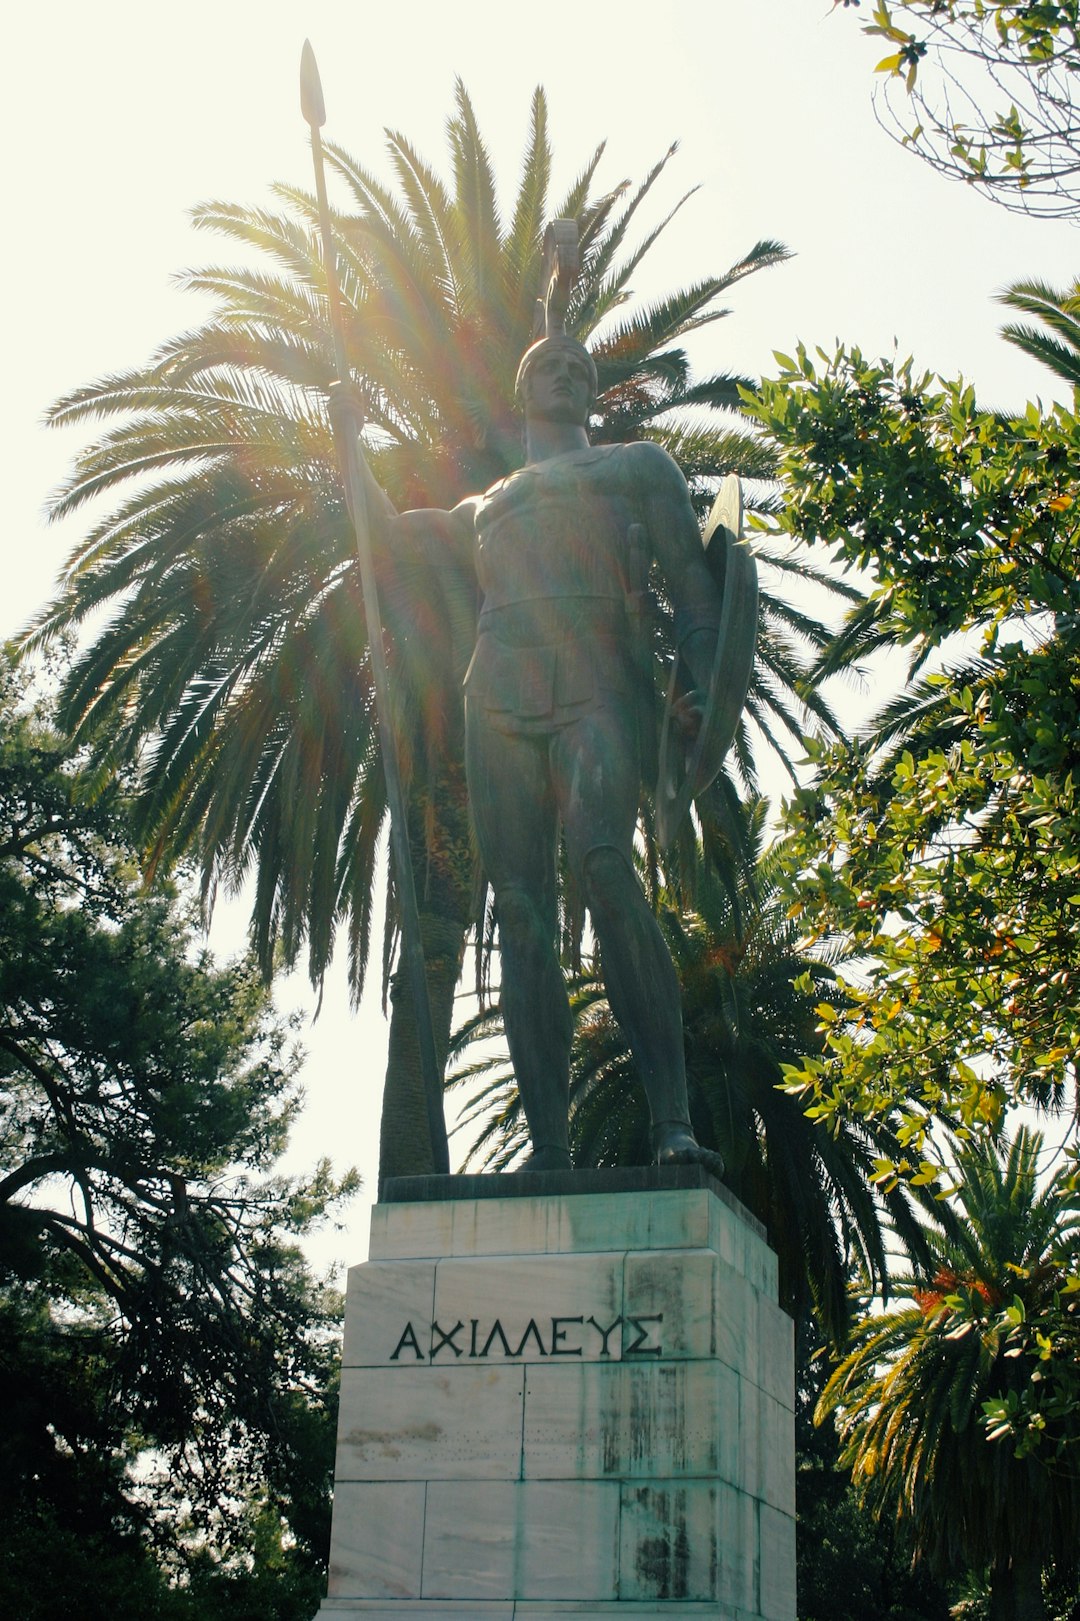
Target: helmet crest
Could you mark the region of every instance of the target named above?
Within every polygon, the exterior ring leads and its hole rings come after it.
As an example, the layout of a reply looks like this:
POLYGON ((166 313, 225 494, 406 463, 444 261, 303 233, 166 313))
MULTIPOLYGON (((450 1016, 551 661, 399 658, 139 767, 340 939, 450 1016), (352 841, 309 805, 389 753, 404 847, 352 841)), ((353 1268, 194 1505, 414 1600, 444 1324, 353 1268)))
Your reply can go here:
POLYGON ((536 300, 532 342, 520 361, 515 384, 515 397, 523 403, 525 381, 530 367, 539 354, 555 345, 572 349, 587 361, 591 377, 591 390, 594 401, 597 390, 596 366, 587 349, 566 333, 566 313, 580 266, 578 227, 575 219, 558 219, 549 223, 545 232, 541 284, 544 292, 536 300))

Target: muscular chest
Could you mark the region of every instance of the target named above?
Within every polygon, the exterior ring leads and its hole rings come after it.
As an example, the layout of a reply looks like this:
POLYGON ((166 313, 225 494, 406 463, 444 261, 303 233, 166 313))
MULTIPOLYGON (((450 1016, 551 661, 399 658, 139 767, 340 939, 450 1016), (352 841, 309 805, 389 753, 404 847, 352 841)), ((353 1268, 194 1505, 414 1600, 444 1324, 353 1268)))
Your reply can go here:
POLYGON ((478 574, 488 605, 541 597, 576 596, 620 596, 626 589, 627 536, 636 516, 618 448, 599 447, 521 470, 486 493, 476 515, 478 574))

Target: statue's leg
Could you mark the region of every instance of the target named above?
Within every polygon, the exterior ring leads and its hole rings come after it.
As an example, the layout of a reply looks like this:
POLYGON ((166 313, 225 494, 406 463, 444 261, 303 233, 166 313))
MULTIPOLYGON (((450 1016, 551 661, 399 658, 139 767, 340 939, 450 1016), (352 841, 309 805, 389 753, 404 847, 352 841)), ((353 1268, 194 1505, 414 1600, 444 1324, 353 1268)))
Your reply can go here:
POLYGON ((700 1163, 717 1175, 723 1174, 722 1158, 697 1145, 689 1120, 679 985, 669 950, 633 869, 632 850, 638 798, 638 763, 633 715, 609 706, 559 733, 554 755, 556 789, 571 863, 579 876, 599 947, 604 981, 612 1010, 627 1038, 649 1103, 653 1157, 661 1163, 700 1163))
POLYGON ((556 844, 557 813, 547 760, 549 737, 506 734, 489 725, 473 703, 467 702, 467 759, 470 799, 481 857, 494 891, 501 960, 501 1008, 516 1079, 533 1146, 529 1169, 570 1169, 568 1135, 569 1060, 572 1026, 566 987, 557 954, 556 844))

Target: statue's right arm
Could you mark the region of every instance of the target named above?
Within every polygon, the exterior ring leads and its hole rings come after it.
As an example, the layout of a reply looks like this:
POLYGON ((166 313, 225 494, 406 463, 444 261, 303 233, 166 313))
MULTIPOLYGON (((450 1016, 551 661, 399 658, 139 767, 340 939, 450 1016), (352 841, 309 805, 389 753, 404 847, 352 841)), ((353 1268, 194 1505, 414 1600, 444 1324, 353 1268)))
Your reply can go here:
POLYGON ((364 481, 373 546, 376 553, 422 555, 435 562, 448 554, 461 564, 472 562, 475 498, 467 498, 452 509, 420 508, 398 512, 385 491, 377 482, 365 457, 361 456, 360 461, 364 481))
POLYGON ((352 467, 358 475, 364 494, 368 530, 374 554, 389 558, 400 550, 435 556, 445 556, 448 548, 462 563, 471 561, 476 501, 469 497, 451 510, 432 508, 398 512, 385 491, 376 480, 367 459, 361 437, 364 421, 363 405, 355 389, 333 384, 330 393, 330 413, 336 436, 349 442, 353 452, 352 467))
POLYGON ((474 568, 474 520, 475 502, 469 499, 450 510, 434 508, 411 509, 399 514, 387 503, 388 513, 384 521, 385 544, 396 553, 409 552, 420 555, 437 567, 443 562, 470 569, 474 568))
POLYGON ((400 544, 416 543, 423 538, 423 542, 440 541, 457 546, 472 543, 475 502, 470 498, 452 509, 424 508, 408 510, 394 515, 390 522, 393 536, 400 544))

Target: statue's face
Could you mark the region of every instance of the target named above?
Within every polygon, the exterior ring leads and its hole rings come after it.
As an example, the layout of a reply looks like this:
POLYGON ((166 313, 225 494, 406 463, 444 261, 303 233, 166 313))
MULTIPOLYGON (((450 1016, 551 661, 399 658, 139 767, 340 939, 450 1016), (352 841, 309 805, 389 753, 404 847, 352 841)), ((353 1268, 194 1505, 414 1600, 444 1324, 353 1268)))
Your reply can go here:
POLYGON ((592 377, 587 361, 570 347, 553 344, 536 355, 530 364, 525 382, 525 406, 527 415, 551 421, 582 425, 586 424, 592 402, 592 377))

